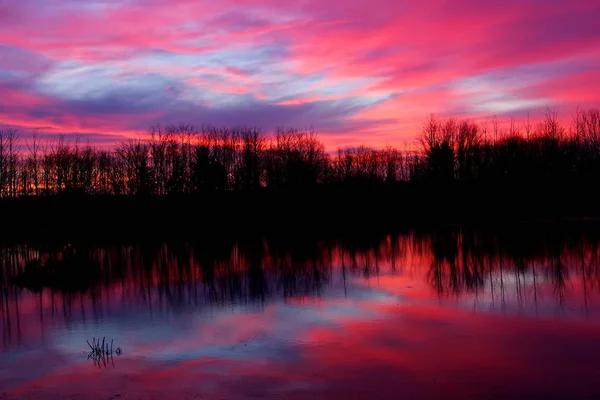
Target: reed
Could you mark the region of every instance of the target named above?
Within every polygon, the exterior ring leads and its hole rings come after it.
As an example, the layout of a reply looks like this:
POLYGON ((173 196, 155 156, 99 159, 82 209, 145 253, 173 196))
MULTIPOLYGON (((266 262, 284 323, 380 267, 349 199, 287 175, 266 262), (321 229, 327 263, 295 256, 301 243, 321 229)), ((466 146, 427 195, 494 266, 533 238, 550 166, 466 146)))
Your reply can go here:
POLYGON ((116 347, 113 352, 113 339, 110 340, 110 344, 106 338, 107 337, 102 337, 102 339, 93 337, 91 344, 87 339, 86 342, 90 349, 87 358, 92 360, 94 364, 100 367, 110 364, 114 365, 113 353, 118 356, 122 355, 122 350, 120 347, 116 347))

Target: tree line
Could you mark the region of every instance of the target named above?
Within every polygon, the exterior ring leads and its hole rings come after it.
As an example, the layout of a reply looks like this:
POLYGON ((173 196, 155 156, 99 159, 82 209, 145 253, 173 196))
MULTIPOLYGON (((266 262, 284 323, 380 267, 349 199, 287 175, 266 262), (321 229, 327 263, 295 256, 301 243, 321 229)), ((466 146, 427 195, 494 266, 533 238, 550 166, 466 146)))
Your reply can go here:
POLYGON ((521 183, 545 181, 580 180, 591 182, 600 177, 600 109, 577 111, 572 125, 562 125, 555 111, 547 110, 540 122, 490 119, 480 122, 450 118, 429 117, 417 139, 418 146, 412 150, 392 148, 374 149, 366 147, 342 148, 329 154, 313 130, 279 129, 270 135, 256 128, 198 128, 186 124, 151 128, 146 139, 129 139, 110 149, 102 149, 76 139, 71 141, 62 136, 54 140, 44 140, 38 133, 25 140, 15 128, 0 128, 0 197, 13 197, 78 192, 90 194, 135 195, 157 195, 212 192, 217 191, 275 189, 308 189, 321 186, 341 186, 388 185, 410 182, 440 183, 461 182, 509 182, 521 183))

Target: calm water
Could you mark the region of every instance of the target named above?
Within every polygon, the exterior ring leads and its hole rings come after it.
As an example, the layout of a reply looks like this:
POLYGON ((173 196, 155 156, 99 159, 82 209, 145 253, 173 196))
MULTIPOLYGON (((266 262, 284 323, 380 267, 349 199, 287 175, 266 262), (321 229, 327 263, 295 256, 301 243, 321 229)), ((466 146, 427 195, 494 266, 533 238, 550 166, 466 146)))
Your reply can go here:
POLYGON ((68 243, 53 246, 3 245, 0 258, 0 398, 78 398, 87 399, 144 398, 310 398, 428 398, 432 399, 499 398, 600 398, 600 236, 595 229, 558 230, 549 226, 531 230, 517 229, 499 234, 454 230, 338 240, 276 239, 225 243, 189 240, 157 243, 96 244, 68 243), (52 288, 18 287, 15 280, 28 265, 73 265, 92 271, 77 287, 66 285, 52 288), (124 352, 97 363, 88 358, 87 340, 102 336, 112 339, 124 352))

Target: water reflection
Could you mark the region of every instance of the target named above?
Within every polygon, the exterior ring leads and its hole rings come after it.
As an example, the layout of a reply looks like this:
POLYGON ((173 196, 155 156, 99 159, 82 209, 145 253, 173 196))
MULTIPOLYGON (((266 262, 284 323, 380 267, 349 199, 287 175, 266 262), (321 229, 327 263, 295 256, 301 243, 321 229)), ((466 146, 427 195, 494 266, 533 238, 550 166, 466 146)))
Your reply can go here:
POLYGON ((323 240, 304 236, 232 241, 211 240, 129 243, 80 243, 3 245, 0 251, 0 325, 0 398, 113 398, 120 393, 131 398, 194 398, 198 393, 208 398, 270 397, 277 398, 398 398, 398 394, 435 399, 494 397, 587 398, 600 394, 597 363, 600 305, 599 236, 594 226, 566 228, 552 225, 491 232, 464 229, 418 230, 391 235, 365 235, 323 240), (123 350, 118 359, 99 366, 87 359, 90 350, 85 340, 106 336, 123 350))
POLYGON ((597 313, 600 276, 599 241, 592 231, 576 230, 575 235, 565 230, 543 229, 488 233, 462 229, 449 229, 433 232, 414 231, 398 235, 332 240, 292 239, 241 241, 234 243, 213 243, 192 241, 117 244, 67 244, 56 246, 13 245, 2 247, 0 277, 2 296, 0 315, 2 326, 0 351, 30 340, 43 341, 49 326, 68 325, 75 322, 104 320, 108 316, 123 318, 144 314, 150 319, 192 310, 196 313, 211 312, 220 309, 264 309, 269 303, 360 296, 365 286, 378 287, 380 292, 440 301, 453 301, 460 306, 478 310, 588 317, 597 313), (32 271, 64 268, 58 279, 31 279, 32 271))

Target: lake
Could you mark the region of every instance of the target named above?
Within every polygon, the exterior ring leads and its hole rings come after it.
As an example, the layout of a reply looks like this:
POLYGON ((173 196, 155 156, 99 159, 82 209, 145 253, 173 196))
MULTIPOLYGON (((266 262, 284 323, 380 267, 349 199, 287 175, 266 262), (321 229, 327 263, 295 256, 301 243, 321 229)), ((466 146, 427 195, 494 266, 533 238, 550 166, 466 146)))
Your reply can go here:
POLYGON ((459 228, 408 230, 401 233, 330 238, 301 235, 231 240, 193 238, 148 242, 9 243, 0 248, 0 399, 111 399, 188 398, 225 399, 248 398, 324 399, 395 398, 452 399, 478 398, 583 399, 600 398, 600 229, 594 226, 568 227, 544 224, 492 232, 459 228), (112 354, 93 355, 88 345, 100 337, 113 342, 112 354))

